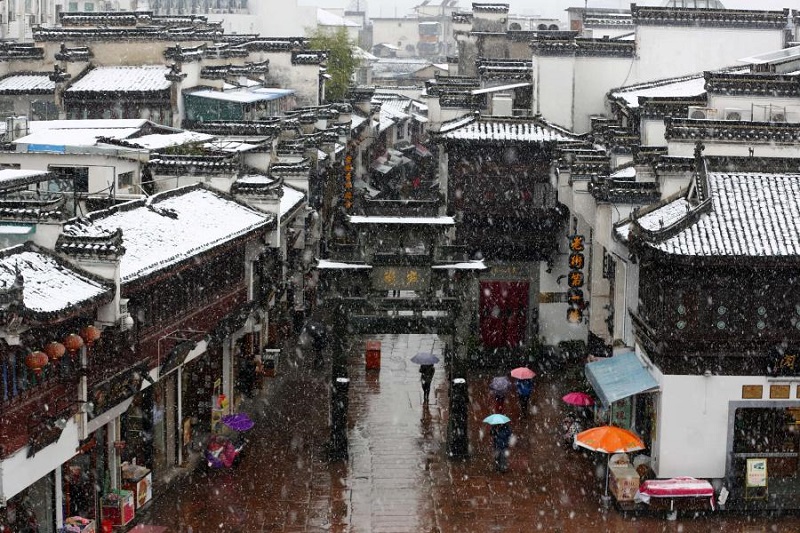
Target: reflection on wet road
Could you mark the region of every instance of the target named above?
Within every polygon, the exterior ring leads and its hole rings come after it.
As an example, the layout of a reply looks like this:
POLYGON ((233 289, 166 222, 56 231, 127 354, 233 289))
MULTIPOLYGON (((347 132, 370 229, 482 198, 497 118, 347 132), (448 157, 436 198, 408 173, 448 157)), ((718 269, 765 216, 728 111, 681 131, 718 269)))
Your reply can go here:
POLYGON ((522 419, 513 391, 506 401, 506 413, 511 419, 515 437, 510 456, 510 470, 504 474, 495 472, 488 429, 481 421, 494 405, 487 386, 495 372, 469 375, 470 413, 470 459, 452 462, 446 455, 447 385, 444 366, 437 363, 429 407, 423 407, 418 366, 408 360, 420 350, 441 355, 443 344, 435 335, 388 335, 372 337, 382 342, 381 370, 368 372, 364 367, 364 339, 354 340, 350 353, 349 461, 332 463, 325 461, 325 444, 328 439, 328 378, 298 357, 268 384, 261 397, 246 406, 257 422, 242 462, 233 470, 209 472, 201 469, 187 477, 185 482, 156 500, 142 522, 167 526, 171 532, 433 532, 449 533, 524 532, 670 532, 689 533, 715 531, 746 533, 800 531, 800 518, 732 515, 682 516, 676 521, 666 521, 663 516, 624 516, 615 511, 604 512, 598 502, 603 490, 602 459, 562 444, 560 423, 565 410, 559 398, 566 392, 560 382, 547 378, 535 377, 530 416, 522 419))

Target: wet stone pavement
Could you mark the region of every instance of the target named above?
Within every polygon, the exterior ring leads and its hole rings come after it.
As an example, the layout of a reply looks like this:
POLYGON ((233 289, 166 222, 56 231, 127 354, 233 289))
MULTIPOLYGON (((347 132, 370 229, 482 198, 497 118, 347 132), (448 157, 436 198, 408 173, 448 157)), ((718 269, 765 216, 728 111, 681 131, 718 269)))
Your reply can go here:
POLYGON ((470 457, 456 462, 446 457, 447 387, 444 364, 437 364, 429 406, 423 406, 418 367, 408 360, 419 351, 432 351, 441 357, 443 343, 434 335, 390 335, 369 337, 382 342, 381 370, 364 370, 364 339, 354 339, 349 356, 349 460, 327 462, 329 374, 314 369, 301 349, 288 356, 277 377, 269 379, 262 393, 244 406, 257 422, 241 462, 232 469, 213 472, 201 467, 155 500, 138 522, 167 527, 170 533, 251 532, 453 533, 470 532, 672 532, 687 533, 717 531, 746 533, 800 531, 799 515, 777 517, 724 514, 680 515, 676 521, 666 521, 663 515, 624 515, 614 510, 605 512, 599 503, 603 487, 602 469, 593 453, 575 450, 561 443, 560 423, 565 411, 560 399, 566 385, 545 377, 536 377, 529 415, 522 418, 514 392, 509 394, 505 411, 512 421, 514 437, 507 473, 495 472, 488 427, 480 422, 493 408, 487 385, 495 373, 490 372, 468 375, 470 403, 469 433, 470 457))

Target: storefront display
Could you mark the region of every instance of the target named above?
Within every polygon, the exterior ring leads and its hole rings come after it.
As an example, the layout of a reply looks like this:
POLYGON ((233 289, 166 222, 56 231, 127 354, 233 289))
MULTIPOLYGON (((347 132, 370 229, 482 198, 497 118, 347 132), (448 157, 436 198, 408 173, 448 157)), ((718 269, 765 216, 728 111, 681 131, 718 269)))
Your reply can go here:
POLYGON ((111 521, 114 526, 121 526, 126 525, 134 518, 135 508, 134 497, 132 492, 127 490, 116 490, 102 497, 102 519, 111 521))
POLYGON ((96 523, 94 520, 85 518, 78 516, 73 516, 65 519, 64 526, 59 533, 96 533, 96 523))
POLYGON ((152 473, 148 468, 134 464, 123 463, 122 470, 123 487, 132 492, 135 505, 137 510, 149 502, 152 498, 152 473))

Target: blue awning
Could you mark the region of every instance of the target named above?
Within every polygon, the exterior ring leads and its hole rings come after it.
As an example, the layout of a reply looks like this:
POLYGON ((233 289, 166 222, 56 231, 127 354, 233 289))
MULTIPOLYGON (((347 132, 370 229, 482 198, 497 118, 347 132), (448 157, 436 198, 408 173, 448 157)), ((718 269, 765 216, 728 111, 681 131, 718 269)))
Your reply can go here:
POLYGON ((585 366, 585 375, 603 404, 607 406, 614 402, 642 392, 651 392, 658 389, 658 383, 642 364, 634 352, 626 352, 602 360, 589 363, 585 366))

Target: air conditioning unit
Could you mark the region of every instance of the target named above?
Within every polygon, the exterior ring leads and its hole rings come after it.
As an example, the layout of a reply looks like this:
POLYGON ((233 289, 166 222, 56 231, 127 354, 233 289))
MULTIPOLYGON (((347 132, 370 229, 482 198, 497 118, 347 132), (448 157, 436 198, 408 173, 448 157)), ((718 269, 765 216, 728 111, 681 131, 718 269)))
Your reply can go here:
POLYGON ((724 112, 724 119, 730 121, 751 121, 752 117, 752 112, 748 109, 730 108, 726 108, 724 112))
POLYGON ((688 109, 688 118, 693 119, 717 119, 717 110, 714 108, 710 108, 694 106, 690 106, 688 109))

